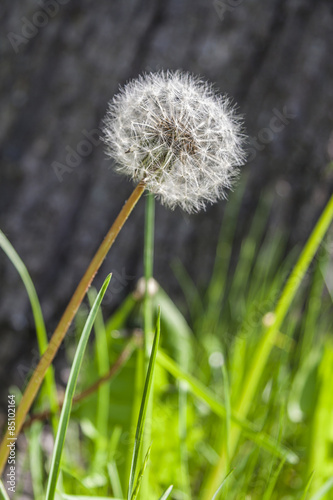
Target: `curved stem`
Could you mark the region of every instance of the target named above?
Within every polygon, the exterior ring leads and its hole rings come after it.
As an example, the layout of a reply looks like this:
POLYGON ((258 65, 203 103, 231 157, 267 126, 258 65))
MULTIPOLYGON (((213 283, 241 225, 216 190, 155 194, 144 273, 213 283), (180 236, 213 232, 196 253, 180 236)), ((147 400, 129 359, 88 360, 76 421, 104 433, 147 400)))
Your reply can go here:
POLYGON ((136 187, 130 197, 125 204, 116 219, 96 253, 72 297, 52 337, 44 354, 40 360, 25 390, 17 410, 16 417, 16 427, 15 432, 6 431, 0 447, 0 474, 2 474, 10 450, 8 444, 14 441, 19 433, 25 420, 25 418, 34 400, 44 378, 46 372, 53 360, 66 333, 91 283, 117 236, 145 189, 145 184, 142 180, 136 187))

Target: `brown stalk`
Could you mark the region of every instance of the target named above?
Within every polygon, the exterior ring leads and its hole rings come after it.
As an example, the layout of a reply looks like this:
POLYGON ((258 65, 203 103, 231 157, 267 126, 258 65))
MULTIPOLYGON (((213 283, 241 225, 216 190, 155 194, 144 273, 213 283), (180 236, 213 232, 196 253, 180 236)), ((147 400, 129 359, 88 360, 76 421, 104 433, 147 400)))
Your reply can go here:
POLYGON ((53 360, 66 333, 91 283, 117 236, 145 189, 145 184, 142 180, 136 187, 129 198, 126 202, 96 253, 72 297, 58 325, 51 338, 47 348, 44 354, 40 360, 24 392, 16 413, 16 427, 14 433, 7 430, 3 438, 0 448, 0 475, 2 475, 10 449, 7 445, 13 442, 20 432, 25 420, 27 414, 30 409, 44 378, 46 372, 53 360))

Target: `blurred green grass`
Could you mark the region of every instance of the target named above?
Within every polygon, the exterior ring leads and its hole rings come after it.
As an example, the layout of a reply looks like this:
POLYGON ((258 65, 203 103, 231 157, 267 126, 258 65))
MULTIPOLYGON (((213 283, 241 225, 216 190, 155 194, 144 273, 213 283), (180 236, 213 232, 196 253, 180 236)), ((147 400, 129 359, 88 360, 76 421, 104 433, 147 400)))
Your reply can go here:
MULTIPOLYGON (((153 406, 148 425, 151 436, 151 447, 146 469, 149 468, 149 498, 158 499, 167 491, 168 498, 176 500, 211 500, 216 491, 215 498, 258 500, 333 499, 333 379, 332 294, 329 288, 329 276, 332 257, 330 253, 332 235, 328 233, 323 240, 320 233, 312 249, 320 246, 313 259, 310 251, 305 267, 294 267, 302 248, 287 252, 286 236, 270 223, 271 203, 269 196, 263 196, 247 233, 240 243, 235 232, 244 189, 237 189, 226 206, 212 275, 208 284, 198 289, 182 264, 175 258, 172 268, 182 287, 187 308, 181 311, 159 285, 151 303, 156 322, 158 307, 161 307, 161 349, 158 354, 154 377, 153 406), (283 314, 276 309, 292 278, 295 293, 283 314)), ((139 408, 142 395, 144 358, 138 347, 117 374, 88 397, 73 406, 61 464, 62 476, 58 498, 123 498, 127 491, 139 408)), ((84 390, 109 370, 132 335, 143 330, 144 295, 135 291, 129 295, 110 318, 103 318, 101 311, 95 323, 95 339, 88 347, 78 382, 79 390, 84 390)), ((31 460, 26 469, 37 483, 34 488, 36 500, 44 498, 50 459, 38 446, 43 428, 38 421, 27 433, 31 460)), ((71 365, 77 340, 73 339, 67 344, 68 361, 71 365)), ((79 336, 89 310, 83 306, 77 327, 79 336)), ((91 290, 90 302, 96 297, 91 290)))

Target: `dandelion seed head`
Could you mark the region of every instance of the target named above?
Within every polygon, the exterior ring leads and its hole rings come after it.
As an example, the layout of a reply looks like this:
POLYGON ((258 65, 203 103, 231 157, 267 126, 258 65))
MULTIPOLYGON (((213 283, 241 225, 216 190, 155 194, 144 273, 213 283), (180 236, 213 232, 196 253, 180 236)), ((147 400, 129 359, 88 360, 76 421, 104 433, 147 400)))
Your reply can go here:
POLYGON ((168 71, 143 75, 125 85, 110 103, 104 123, 104 141, 107 146, 107 154, 116 161, 116 171, 130 177, 136 181, 145 181, 148 190, 156 195, 164 205, 173 209, 178 205, 188 212, 195 212, 225 196, 238 173, 238 167, 244 163, 242 124, 226 96, 216 95, 210 84, 188 73, 168 71))

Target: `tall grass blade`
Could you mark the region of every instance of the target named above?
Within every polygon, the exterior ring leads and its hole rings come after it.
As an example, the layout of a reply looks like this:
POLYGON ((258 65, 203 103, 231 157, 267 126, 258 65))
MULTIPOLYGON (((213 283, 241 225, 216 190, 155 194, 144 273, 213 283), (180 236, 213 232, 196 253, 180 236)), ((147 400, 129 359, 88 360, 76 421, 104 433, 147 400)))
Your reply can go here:
POLYGON ((40 440, 42 428, 42 422, 34 422, 30 429, 28 434, 29 442, 30 467, 31 479, 33 490, 35 500, 43 500, 45 497, 45 493, 43 485, 43 473, 44 469, 43 465, 43 455, 42 450, 40 444, 40 440))
POLYGON ((227 469, 231 468, 230 467, 230 447, 229 440, 231 425, 231 414, 232 412, 231 407, 230 390, 230 386, 228 372, 226 365, 225 359, 226 359, 224 354, 224 361, 222 365, 223 388, 224 390, 224 400, 226 413, 225 422, 225 436, 224 441, 225 453, 226 457, 227 469))
POLYGON ((10 499, 7 493, 4 485, 2 480, 0 478, 0 499, 3 500, 10 500, 10 499))
MULTIPOLYGON (((94 465, 98 468, 105 460, 107 449, 107 441, 108 425, 110 392, 109 388, 111 384, 105 383, 98 388, 97 396, 96 417, 96 427, 98 430, 99 435, 95 440, 95 450, 94 465)), ((95 334, 95 354, 98 374, 100 378, 106 375, 109 369, 110 362, 109 361, 108 346, 103 316, 100 309, 97 314, 94 326, 95 334)), ((94 289, 90 289, 88 293, 88 297, 91 308, 92 307, 97 295, 97 291, 94 289)))
POLYGON ((160 500, 166 500, 169 496, 173 488, 173 485, 170 485, 168 488, 162 495, 159 499, 160 500))
POLYGON ((163 340, 165 348, 172 356, 175 361, 180 364, 184 369, 189 370, 193 361, 193 354, 194 334, 183 315, 172 300, 160 286, 154 297, 155 311, 160 307, 163 312, 163 316, 161 319, 161 327, 164 333, 165 332, 163 340))
POLYGON ((119 498, 123 498, 123 495, 121 483, 117 466, 115 460, 112 460, 107 466, 108 473, 113 493, 119 498))
POLYGON ((184 295, 189 312, 193 323, 197 317, 202 317, 204 313, 204 308, 201 296, 194 282, 191 277, 188 273, 184 265, 178 257, 175 260, 171 262, 171 268, 181 288, 184 295))
POLYGON ((219 487, 218 488, 214 494, 212 498, 212 500, 217 500, 220 493, 225 483, 228 478, 233 472, 233 470, 231 470, 226 476, 219 487))
POLYGON ((278 478, 283 467, 285 463, 285 462, 284 458, 280 463, 278 467, 277 467, 268 484, 264 494, 262 500, 270 500, 272 497, 275 486, 278 478))
POLYGON ((314 475, 314 471, 313 470, 311 474, 305 488, 301 498, 299 499, 302 500, 306 500, 306 498, 310 488, 314 475))
MULTIPOLYGON (((47 333, 41 308, 37 293, 32 280, 26 267, 22 260, 12 245, 0 229, 0 246, 12 263, 20 276, 26 289, 32 310, 36 331, 37 340, 41 356, 47 348, 48 342, 47 333)), ((57 395, 54 374, 52 366, 50 366, 45 377, 45 387, 52 412, 56 412, 58 407, 57 400, 57 395)), ((56 426, 54 421, 54 431, 56 426)))
POLYGON ((60 469, 60 462, 62 453, 72 405, 72 401, 74 394, 79 373, 88 339, 99 308, 110 281, 112 275, 108 275, 101 288, 90 312, 83 330, 81 336, 74 358, 67 385, 57 433, 55 443, 47 487, 46 500, 53 500, 55 494, 58 476, 60 469))
POLYGON ((326 483, 312 496, 311 496, 310 500, 320 500, 324 498, 325 498, 325 496, 332 488, 333 490, 333 476, 326 481, 326 483))
MULTIPOLYGON (((264 334, 257 348, 247 377, 247 381, 244 387, 242 395, 237 406, 241 415, 246 416, 248 412, 259 382, 261 376, 274 342, 275 337, 286 315, 300 285, 309 266, 325 235, 325 234, 333 219, 333 194, 310 236, 282 292, 274 313, 274 321, 264 334)), ((238 434, 234 439, 233 447, 234 449, 238 441, 238 434)))
POLYGON ((141 404, 135 438, 129 482, 129 485, 127 499, 131 500, 133 492, 135 480, 138 472, 138 460, 140 453, 143 437, 144 427, 149 399, 150 393, 151 393, 154 370, 160 335, 160 312, 159 310, 156 326, 156 330, 147 372, 141 404))
MULTIPOLYGON (((316 473, 310 488, 311 493, 316 490, 331 476, 333 468, 333 462, 331 452, 327 451, 331 450, 332 442, 333 420, 333 393, 332 389, 333 369, 333 341, 328 337, 321 353, 321 359, 317 374, 315 390, 315 403, 312 416, 312 424, 309 431, 308 458, 308 472, 315 470, 316 473)), ((306 388, 307 392, 310 384, 308 383, 306 388)))
POLYGON ((187 499, 191 499, 191 493, 189 471, 188 455, 187 440, 187 406, 188 400, 187 389, 187 385, 184 381, 179 381, 178 386, 179 387, 178 394, 178 404, 179 408, 178 417, 179 450, 180 460, 180 479, 181 489, 185 495, 187 499))
POLYGON ((109 336, 112 332, 112 331, 121 329, 126 323, 126 321, 132 312, 137 303, 137 299, 134 293, 130 293, 119 306, 109 319, 106 322, 105 329, 106 327, 106 335, 109 336))
POLYGON ((151 446, 149 446, 141 469, 137 477, 136 482, 131 499, 132 500, 136 500, 138 497, 139 492, 142 480, 147 466, 150 454, 151 448, 151 446))

